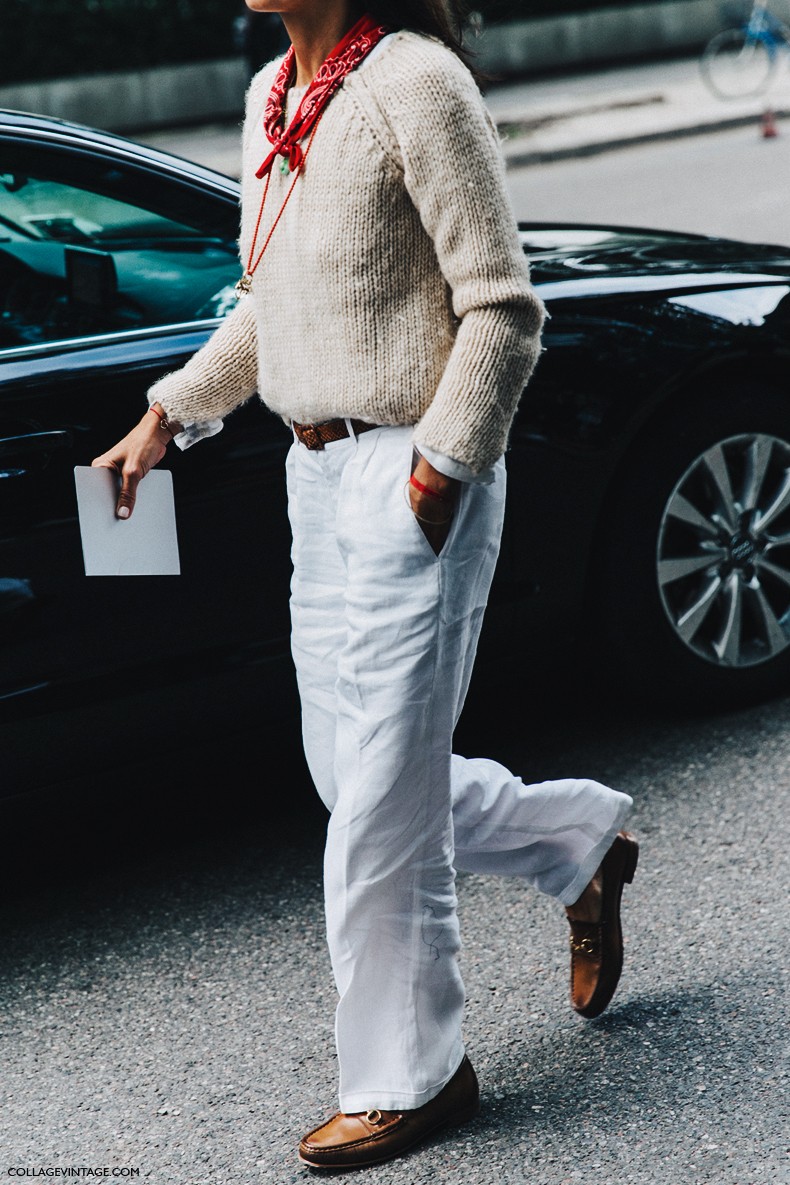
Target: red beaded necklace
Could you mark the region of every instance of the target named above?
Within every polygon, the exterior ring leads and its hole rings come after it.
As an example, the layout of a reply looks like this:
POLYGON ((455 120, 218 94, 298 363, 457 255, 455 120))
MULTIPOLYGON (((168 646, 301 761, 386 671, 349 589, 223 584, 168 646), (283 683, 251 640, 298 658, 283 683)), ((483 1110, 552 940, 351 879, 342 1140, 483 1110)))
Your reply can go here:
POLYGON ((327 56, 306 91, 291 122, 284 129, 285 95, 297 76, 294 46, 289 48, 278 70, 265 110, 263 123, 265 133, 272 146, 271 151, 256 172, 256 177, 265 179, 263 191, 246 268, 235 289, 237 297, 245 296, 251 290, 253 277, 267 248, 306 162, 319 122, 328 103, 344 79, 367 55, 388 31, 366 14, 348 32, 327 56), (270 183, 273 164, 278 154, 284 158, 283 171, 291 171, 293 178, 280 208, 260 249, 256 251, 258 236, 270 183), (309 132, 309 140, 304 150, 299 143, 309 132))
POLYGON ((251 291, 254 274, 267 248, 286 206, 307 158, 320 120, 320 115, 314 124, 307 147, 301 157, 286 195, 259 251, 255 254, 258 235, 271 179, 271 169, 267 172, 260 205, 253 234, 247 265, 244 273, 235 286, 236 297, 240 298, 251 291))

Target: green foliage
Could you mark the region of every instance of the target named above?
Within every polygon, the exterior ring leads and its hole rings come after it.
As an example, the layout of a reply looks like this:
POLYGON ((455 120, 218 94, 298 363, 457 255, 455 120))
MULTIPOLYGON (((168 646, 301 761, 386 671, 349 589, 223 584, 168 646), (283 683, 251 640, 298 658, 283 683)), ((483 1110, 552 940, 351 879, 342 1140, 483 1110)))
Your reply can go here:
POLYGON ((233 55, 232 24, 243 5, 232 0, 2 0, 0 47, 0 86, 17 81, 138 68, 233 55))
POLYGON ((661 3, 663 0, 467 0, 468 7, 481 13, 486 21, 494 22, 542 17, 589 11, 606 7, 623 7, 637 3, 661 3))
MULTIPOLYGON (((209 59, 234 55, 233 23, 245 10, 243 0, 0 0, 0 87, 10 83, 209 59)), ((487 22, 514 20, 632 3, 636 0, 467 0, 467 6, 480 12, 487 22)))

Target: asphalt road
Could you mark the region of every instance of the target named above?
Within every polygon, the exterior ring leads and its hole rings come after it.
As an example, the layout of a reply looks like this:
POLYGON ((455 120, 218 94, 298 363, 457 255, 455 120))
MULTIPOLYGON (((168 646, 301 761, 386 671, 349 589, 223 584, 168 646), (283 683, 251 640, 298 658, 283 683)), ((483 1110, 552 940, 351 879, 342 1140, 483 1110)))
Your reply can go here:
POLYGON ((790 124, 782 121, 776 138, 763 138, 757 119, 754 126, 705 135, 651 143, 590 157, 583 157, 522 168, 509 172, 510 188, 517 216, 524 220, 599 222, 653 227, 790 245, 790 124))
MULTIPOLYGON (((461 730, 460 751, 499 757, 532 780, 572 773, 606 780, 635 796, 633 827, 643 846, 639 872, 625 899, 627 963, 620 991, 608 1014, 586 1023, 567 1008, 566 925, 560 908, 515 880, 466 875, 458 881, 468 1002, 465 1036, 484 1091, 480 1118, 402 1160, 367 1171, 366 1180, 394 1185, 568 1185, 572 1183, 761 1185, 788 1181, 787 887, 790 882, 790 699, 715 718, 678 719, 575 699, 542 704, 526 685, 502 697, 511 707, 497 725, 471 717, 461 730)), ((294 1158, 297 1138, 334 1110, 333 991, 324 943, 320 884, 323 816, 285 739, 264 751, 254 775, 205 766, 201 780, 176 773, 171 799, 149 800, 138 786, 120 800, 112 783, 97 798, 51 818, 39 808, 20 813, 6 839, 0 918, 0 1172, 56 1166, 131 1167, 156 1185, 307 1182, 314 1174, 294 1158)))

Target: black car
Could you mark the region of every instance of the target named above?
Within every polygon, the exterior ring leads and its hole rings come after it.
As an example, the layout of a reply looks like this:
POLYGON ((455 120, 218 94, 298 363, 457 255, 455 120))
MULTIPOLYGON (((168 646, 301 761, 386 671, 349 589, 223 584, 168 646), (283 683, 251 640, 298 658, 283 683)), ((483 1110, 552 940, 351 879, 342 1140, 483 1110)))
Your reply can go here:
MULTIPOLYGON (((197 753, 208 738, 298 720, 289 652, 288 593, 290 562, 282 464, 292 438, 281 420, 253 399, 228 418, 224 431, 184 453, 170 448, 164 463, 173 473, 182 571, 181 577, 85 577, 72 472, 117 441, 145 410, 145 390, 158 376, 185 363, 233 305, 237 275, 238 184, 223 175, 117 136, 8 110, 0 113, 0 628, 0 794, 10 797, 121 765, 141 735, 197 753)), ((474 685, 498 688, 505 672, 564 671, 581 662, 592 687, 604 675, 632 693, 679 706, 737 706, 790 688, 790 252, 779 247, 621 227, 530 224, 520 229, 536 283, 549 308, 544 353, 521 404, 510 441, 507 524, 474 685)))

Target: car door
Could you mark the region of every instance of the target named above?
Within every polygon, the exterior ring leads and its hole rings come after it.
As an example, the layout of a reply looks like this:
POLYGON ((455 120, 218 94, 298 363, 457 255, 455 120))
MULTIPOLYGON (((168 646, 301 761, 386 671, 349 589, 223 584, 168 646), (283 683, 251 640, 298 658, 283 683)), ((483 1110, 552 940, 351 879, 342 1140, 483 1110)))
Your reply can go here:
POLYGON ((72 472, 118 441, 146 410, 145 391, 158 376, 181 366, 208 337, 234 302, 238 208, 231 182, 224 188, 123 148, 23 134, 0 136, 0 740, 0 794, 11 795, 89 773, 122 756, 135 727, 162 730, 185 750, 284 705, 289 676, 287 601, 290 566, 283 466, 291 435, 255 398, 229 417, 222 432, 182 453, 171 445, 162 465, 173 472, 181 567, 180 577, 85 577, 72 472))

